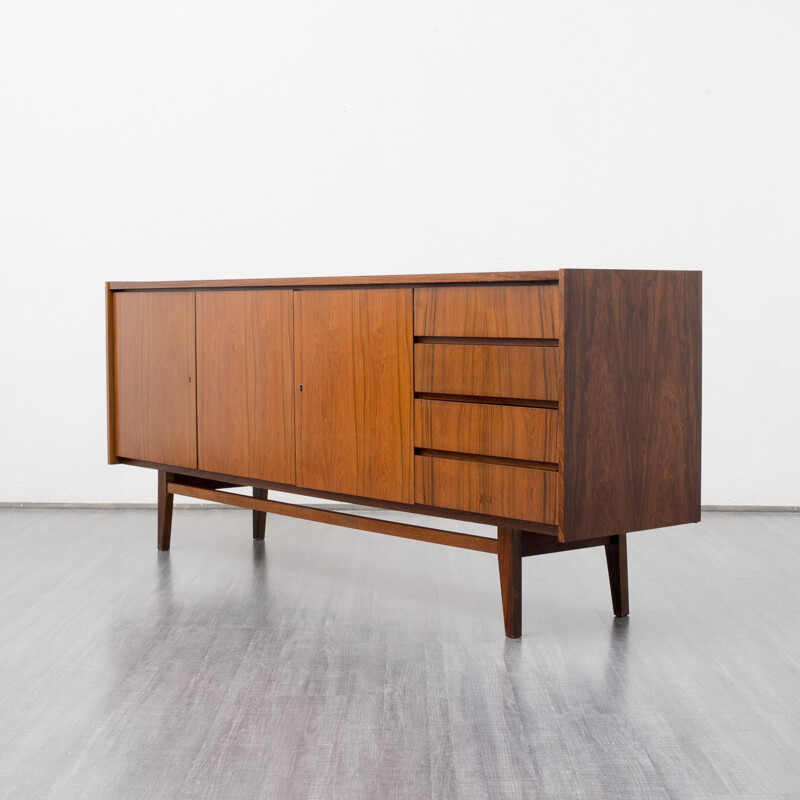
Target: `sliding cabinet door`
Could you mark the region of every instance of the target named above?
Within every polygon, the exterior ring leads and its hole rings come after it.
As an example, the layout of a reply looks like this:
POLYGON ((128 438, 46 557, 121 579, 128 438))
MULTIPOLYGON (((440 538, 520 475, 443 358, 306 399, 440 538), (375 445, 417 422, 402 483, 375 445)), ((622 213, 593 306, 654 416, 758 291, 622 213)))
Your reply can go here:
POLYGON ((198 444, 199 468, 208 471, 287 484, 294 483, 295 469, 292 342, 292 290, 259 289, 251 291, 226 290, 197 292, 198 444))
POLYGON ((413 390, 412 371, 413 326, 412 289, 326 289, 295 291, 295 374, 297 478, 298 486, 362 497, 410 503, 414 501, 412 417, 413 390))
POLYGON ((114 406, 112 414, 115 456, 169 465, 193 468, 197 466, 195 376, 195 292, 161 291, 157 292, 136 291, 112 293, 113 378, 114 406))

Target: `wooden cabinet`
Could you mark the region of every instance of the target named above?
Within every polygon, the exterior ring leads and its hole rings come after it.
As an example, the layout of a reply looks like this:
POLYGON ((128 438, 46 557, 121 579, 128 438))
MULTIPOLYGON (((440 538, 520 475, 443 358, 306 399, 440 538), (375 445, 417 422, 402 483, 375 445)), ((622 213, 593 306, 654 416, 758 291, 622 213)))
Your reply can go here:
POLYGON ((507 635, 520 635, 520 560, 524 556, 600 545, 605 546, 615 614, 627 614, 626 533, 698 521, 700 497, 700 272, 563 270, 551 272, 346 278, 108 284, 109 461, 159 469, 159 547, 169 548, 171 496, 181 494, 253 509, 255 538, 263 538, 267 511, 497 554, 507 635), (268 498, 269 489, 495 525, 496 539, 286 504, 268 498), (253 486, 253 498, 222 491, 231 486, 253 486))

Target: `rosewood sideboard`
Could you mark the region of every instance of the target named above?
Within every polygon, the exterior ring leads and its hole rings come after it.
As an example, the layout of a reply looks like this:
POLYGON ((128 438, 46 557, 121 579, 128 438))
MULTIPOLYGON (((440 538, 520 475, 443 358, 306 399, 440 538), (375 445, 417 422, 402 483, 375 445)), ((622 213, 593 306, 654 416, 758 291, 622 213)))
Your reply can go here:
POLYGON ((701 272, 677 271, 563 270, 535 272, 107 284, 108 461, 158 470, 158 549, 169 549, 174 494, 253 509, 253 537, 263 540, 267 512, 496 554, 507 637, 521 636, 521 558, 599 545, 605 548, 614 614, 628 615, 626 533, 700 520, 701 272), (496 539, 271 500, 269 489, 495 526, 496 539), (252 486, 252 497, 224 490, 252 486))

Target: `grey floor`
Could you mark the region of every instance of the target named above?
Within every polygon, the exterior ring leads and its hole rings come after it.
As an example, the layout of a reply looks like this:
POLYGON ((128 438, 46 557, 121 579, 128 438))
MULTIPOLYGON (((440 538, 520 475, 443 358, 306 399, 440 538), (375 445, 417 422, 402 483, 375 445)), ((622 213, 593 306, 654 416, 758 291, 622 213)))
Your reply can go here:
POLYGON ((614 620, 600 549, 524 560, 523 639, 504 639, 495 558, 486 555, 269 516, 266 545, 251 542, 248 512, 219 509, 176 511, 171 554, 155 551, 154 511, 0 510, 0 798, 27 798, 347 798, 555 798, 800 798, 800 515, 708 513, 698 525, 629 536, 631 618, 614 620))

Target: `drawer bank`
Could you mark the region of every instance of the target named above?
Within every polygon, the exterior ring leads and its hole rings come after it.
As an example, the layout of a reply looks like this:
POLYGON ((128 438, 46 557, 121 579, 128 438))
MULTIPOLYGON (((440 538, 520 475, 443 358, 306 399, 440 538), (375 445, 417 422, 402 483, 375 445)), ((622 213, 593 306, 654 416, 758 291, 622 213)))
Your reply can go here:
POLYGON ((176 494, 253 509, 253 537, 263 540, 267 512, 485 552, 497 556, 506 636, 521 636, 521 558, 600 545, 605 547, 614 614, 628 615, 626 533, 700 520, 701 273, 680 271, 563 270, 539 272, 107 284, 108 461, 158 470, 157 548, 169 550, 173 498, 176 494), (496 539, 269 500, 269 489, 496 526, 496 539), (253 487, 252 497, 224 491, 239 486, 253 487))

